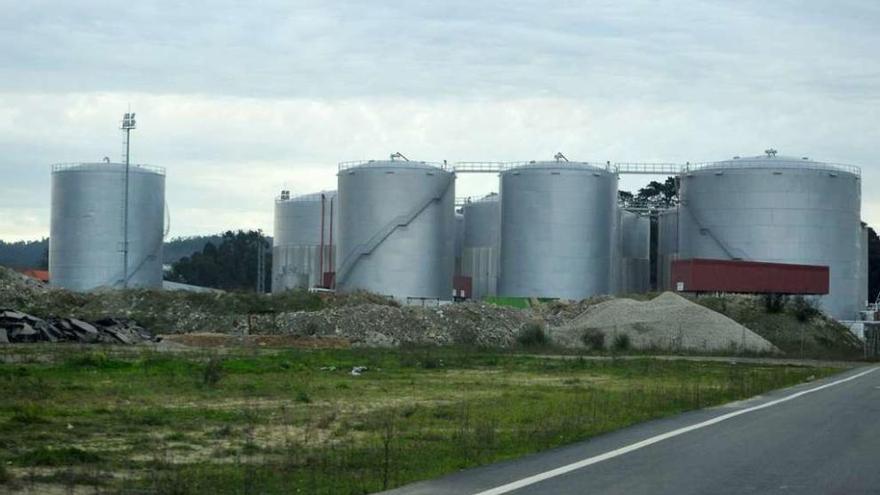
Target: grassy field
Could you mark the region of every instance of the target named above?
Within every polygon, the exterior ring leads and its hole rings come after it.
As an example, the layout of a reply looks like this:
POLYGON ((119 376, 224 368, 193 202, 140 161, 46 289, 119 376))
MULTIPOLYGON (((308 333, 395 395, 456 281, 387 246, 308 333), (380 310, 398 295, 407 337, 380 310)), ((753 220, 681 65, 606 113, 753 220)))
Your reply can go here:
POLYGON ((555 359, 489 351, 446 349, 361 350, 234 350, 220 354, 152 352, 110 348, 88 351, 71 347, 5 347, 0 376, 0 491, 83 493, 308 493, 351 494, 372 492, 466 468, 557 446, 654 418, 743 398, 833 373, 833 369, 686 361, 555 359), (354 366, 368 367, 359 377, 351 374, 354 366))

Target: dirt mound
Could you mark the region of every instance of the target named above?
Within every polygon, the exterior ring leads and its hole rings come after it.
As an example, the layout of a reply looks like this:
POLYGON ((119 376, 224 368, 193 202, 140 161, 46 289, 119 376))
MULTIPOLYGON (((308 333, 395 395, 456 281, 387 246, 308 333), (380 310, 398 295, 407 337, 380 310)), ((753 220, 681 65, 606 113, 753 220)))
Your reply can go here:
POLYGON ((591 306, 582 314, 563 327, 554 330, 550 335, 559 344, 572 347, 584 346, 583 335, 589 331, 598 331, 605 335, 605 345, 610 347, 620 334, 628 336, 630 344, 634 349, 656 349, 678 351, 682 350, 704 352, 730 351, 773 352, 778 351, 771 343, 728 317, 687 300, 671 292, 666 292, 649 301, 643 302, 627 299, 614 299, 591 306))
POLYGON ((402 345, 450 345, 455 344, 494 347, 508 347, 514 343, 516 334, 531 318, 531 312, 516 309, 478 303, 464 303, 430 308, 410 307, 400 307, 378 304, 347 305, 309 312, 304 311, 258 316, 251 319, 247 333, 267 335, 275 334, 304 336, 345 338, 355 346, 382 347, 392 347, 402 345))
POLYGON ((613 299, 613 296, 605 295, 600 295, 577 301, 563 301, 559 300, 546 302, 531 306, 533 311, 550 326, 563 326, 572 320, 576 318, 592 307, 603 302, 613 299))

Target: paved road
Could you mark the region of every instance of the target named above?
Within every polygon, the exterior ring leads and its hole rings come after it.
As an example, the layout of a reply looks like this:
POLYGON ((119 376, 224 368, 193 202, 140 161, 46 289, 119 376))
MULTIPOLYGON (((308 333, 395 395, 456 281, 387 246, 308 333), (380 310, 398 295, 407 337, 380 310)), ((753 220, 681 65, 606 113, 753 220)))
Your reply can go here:
POLYGON ((453 494, 457 495, 548 494, 776 494, 880 494, 880 368, 858 368, 830 378, 772 393, 758 398, 642 424, 566 447, 512 461, 464 471, 439 479, 407 486, 387 493, 399 495, 453 494))

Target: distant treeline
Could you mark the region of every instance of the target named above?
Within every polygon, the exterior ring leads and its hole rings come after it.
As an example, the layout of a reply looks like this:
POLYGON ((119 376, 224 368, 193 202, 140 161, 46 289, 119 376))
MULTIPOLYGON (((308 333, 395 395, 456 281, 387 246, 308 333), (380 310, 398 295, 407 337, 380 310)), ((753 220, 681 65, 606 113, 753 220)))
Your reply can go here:
MULTIPOLYGON (((7 242, 0 240, 0 265, 12 268, 48 269, 48 237, 41 240, 29 241, 7 242)), ((223 237, 222 233, 218 235, 177 237, 165 242, 163 250, 163 263, 169 265, 196 252, 201 252, 208 243, 221 244, 223 237)))
POLYGON ((222 240, 222 234, 203 236, 176 237, 165 243, 163 249, 163 264, 170 265, 185 257, 192 255, 194 253, 202 251, 208 243, 219 244, 222 240))
POLYGON ((255 289, 258 273, 258 252, 261 246, 264 252, 263 269, 265 287, 270 287, 271 273, 271 253, 272 239, 264 236, 261 231, 239 231, 227 231, 216 241, 206 242, 202 249, 178 260, 171 265, 171 272, 166 275, 166 280, 201 286, 227 290, 251 291, 255 289))
POLYGON ((0 240, 0 265, 12 268, 23 268, 44 269, 48 269, 48 237, 41 240, 30 241, 6 242, 0 240))
POLYGON ((867 230, 869 235, 868 250, 868 265, 869 273, 868 277, 869 283, 869 302, 873 302, 877 299, 880 292, 880 238, 872 227, 867 230))

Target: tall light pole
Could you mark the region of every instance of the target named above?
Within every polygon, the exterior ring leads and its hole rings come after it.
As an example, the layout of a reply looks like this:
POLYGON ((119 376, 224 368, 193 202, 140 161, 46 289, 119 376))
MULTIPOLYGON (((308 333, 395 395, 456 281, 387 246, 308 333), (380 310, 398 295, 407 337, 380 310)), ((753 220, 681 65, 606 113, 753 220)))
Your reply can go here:
POLYGON ((130 134, 131 130, 136 128, 135 113, 125 113, 122 121, 121 128, 125 134, 124 179, 123 232, 123 288, 127 288, 129 279, 129 210, 130 156, 130 134))

